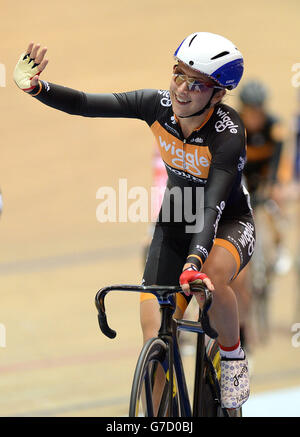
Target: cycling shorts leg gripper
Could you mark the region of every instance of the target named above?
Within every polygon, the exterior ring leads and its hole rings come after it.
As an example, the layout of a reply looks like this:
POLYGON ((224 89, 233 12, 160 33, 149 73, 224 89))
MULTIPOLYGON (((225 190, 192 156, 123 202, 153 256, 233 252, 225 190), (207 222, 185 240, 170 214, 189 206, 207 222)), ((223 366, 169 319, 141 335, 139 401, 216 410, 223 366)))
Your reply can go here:
POLYGON ((251 214, 247 214, 239 219, 228 219, 220 221, 216 237, 214 244, 223 247, 231 253, 236 262, 236 271, 232 279, 235 279, 239 273, 247 264, 250 260, 254 250, 255 240, 255 228, 253 218, 251 214))

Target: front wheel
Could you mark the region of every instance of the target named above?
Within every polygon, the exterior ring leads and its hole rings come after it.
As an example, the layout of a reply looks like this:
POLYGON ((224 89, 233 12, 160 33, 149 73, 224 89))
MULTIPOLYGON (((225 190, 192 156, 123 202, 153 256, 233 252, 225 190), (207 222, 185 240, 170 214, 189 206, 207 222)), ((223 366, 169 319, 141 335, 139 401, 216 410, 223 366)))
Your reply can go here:
MULTIPOLYGON (((169 405, 169 376, 167 361, 167 346, 160 338, 151 338, 144 346, 139 357, 135 371, 131 392, 129 412, 129 417, 168 417, 169 405)), ((180 416, 178 397, 176 389, 175 377, 174 375, 173 398, 173 402, 172 415, 176 417, 180 416)))

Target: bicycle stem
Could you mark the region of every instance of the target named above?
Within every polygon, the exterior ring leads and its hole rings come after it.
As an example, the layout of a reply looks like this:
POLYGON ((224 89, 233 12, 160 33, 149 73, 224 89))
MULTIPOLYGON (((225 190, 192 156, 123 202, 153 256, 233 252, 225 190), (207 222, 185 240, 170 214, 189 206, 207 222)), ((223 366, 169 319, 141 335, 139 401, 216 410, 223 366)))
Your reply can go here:
POLYGON ((161 303, 160 308, 160 310, 162 315, 161 320, 161 325, 159 330, 159 334, 160 336, 169 338, 172 334, 172 317, 175 311, 175 308, 169 303, 161 303))

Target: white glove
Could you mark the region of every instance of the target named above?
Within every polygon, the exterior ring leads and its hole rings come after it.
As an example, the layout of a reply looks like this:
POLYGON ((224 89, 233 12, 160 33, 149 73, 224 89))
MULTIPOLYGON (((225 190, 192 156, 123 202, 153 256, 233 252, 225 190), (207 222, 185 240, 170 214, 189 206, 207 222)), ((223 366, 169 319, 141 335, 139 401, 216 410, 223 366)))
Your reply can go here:
POLYGON ((30 58, 29 54, 23 53, 20 57, 19 61, 18 61, 14 70, 13 77, 15 82, 19 88, 26 92, 29 92, 36 87, 32 86, 30 82, 33 77, 42 73, 38 69, 38 64, 36 64, 34 60, 30 58))

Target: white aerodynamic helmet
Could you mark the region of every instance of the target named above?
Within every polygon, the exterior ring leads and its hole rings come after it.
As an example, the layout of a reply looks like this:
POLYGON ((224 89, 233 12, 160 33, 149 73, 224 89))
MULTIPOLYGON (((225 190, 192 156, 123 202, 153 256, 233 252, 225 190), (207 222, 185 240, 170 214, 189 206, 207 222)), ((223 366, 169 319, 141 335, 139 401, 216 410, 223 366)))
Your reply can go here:
POLYGON ((177 60, 181 61, 193 69, 205 74, 214 80, 221 86, 228 89, 232 89, 236 87, 241 79, 244 70, 243 57, 240 51, 236 48, 234 44, 226 38, 216 34, 205 32, 196 32, 185 38, 176 50, 174 55, 177 60))

